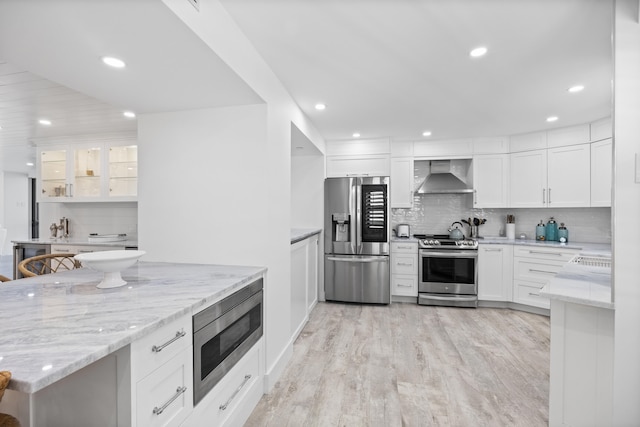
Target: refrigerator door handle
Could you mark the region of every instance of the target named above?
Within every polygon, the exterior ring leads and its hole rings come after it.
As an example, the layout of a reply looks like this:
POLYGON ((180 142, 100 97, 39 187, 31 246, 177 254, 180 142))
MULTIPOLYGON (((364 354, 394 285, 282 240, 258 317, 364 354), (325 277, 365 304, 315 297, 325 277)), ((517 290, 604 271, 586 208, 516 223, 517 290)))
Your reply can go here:
POLYGON ((353 257, 355 256, 347 257, 335 257, 331 256, 326 259, 330 261, 345 262, 358 262, 362 263, 381 262, 389 262, 389 256, 361 257, 353 257))
POLYGON ((356 204, 355 208, 356 214, 356 252, 357 254, 362 253, 362 225, 363 221, 361 209, 362 187, 363 182, 361 178, 356 179, 356 204))

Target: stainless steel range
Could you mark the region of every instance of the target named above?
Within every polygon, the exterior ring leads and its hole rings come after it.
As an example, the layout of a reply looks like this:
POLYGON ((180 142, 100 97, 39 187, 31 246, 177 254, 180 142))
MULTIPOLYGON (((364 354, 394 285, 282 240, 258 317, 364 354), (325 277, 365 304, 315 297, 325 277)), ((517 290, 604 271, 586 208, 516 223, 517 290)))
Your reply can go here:
POLYGON ((427 305, 466 307, 477 308, 477 276, 478 244, 477 240, 471 239, 454 240, 445 235, 419 235, 414 235, 419 241, 419 285, 418 304, 427 305))

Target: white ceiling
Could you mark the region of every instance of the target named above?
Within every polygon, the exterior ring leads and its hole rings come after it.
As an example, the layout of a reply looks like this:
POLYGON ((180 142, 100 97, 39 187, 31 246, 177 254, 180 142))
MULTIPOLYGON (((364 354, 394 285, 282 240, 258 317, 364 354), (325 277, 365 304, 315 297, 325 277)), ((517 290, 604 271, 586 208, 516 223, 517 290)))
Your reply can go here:
MULTIPOLYGON (((432 139, 513 134, 586 122, 611 114, 611 0, 220 0, 325 139, 346 139, 358 131, 362 138, 389 137, 398 140, 419 140, 424 129, 433 131, 432 139), (467 52, 479 45, 486 45, 490 52, 483 58, 471 59, 467 52), (568 94, 565 89, 579 82, 587 87, 579 94, 568 94), (318 112, 313 107, 316 102, 327 103, 327 110, 318 112), (544 121, 549 115, 558 115, 559 121, 551 125, 544 121)), ((128 129, 136 124, 120 116, 124 108, 140 113, 256 103, 262 101, 158 0, 115 1, 111 0, 3 0, 0 4, 0 127, 0 151, 4 170, 22 169, 19 152, 33 153, 28 143, 38 137, 128 129), (99 57, 108 54, 120 56, 129 64, 126 70, 110 70, 99 64, 99 57), (35 119, 47 115, 55 124, 46 130, 34 125, 35 119)))

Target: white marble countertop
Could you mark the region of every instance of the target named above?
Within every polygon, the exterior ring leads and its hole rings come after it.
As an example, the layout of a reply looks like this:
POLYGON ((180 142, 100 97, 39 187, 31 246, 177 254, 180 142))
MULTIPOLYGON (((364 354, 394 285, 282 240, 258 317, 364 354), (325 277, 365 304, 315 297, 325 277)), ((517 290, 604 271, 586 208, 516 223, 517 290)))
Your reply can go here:
POLYGON ((85 238, 56 238, 58 239, 46 238, 29 239, 19 240, 12 240, 12 243, 16 244, 38 244, 61 245, 80 245, 95 246, 134 247, 138 247, 138 241, 134 239, 130 239, 121 241, 105 242, 89 242, 87 237, 85 238))
POLYGON ((20 392, 33 393, 150 333, 169 322, 210 304, 253 281, 264 274, 267 268, 259 267, 225 266, 141 262, 121 273, 128 284, 120 288, 106 289, 96 288, 103 274, 86 268, 6 282, 0 285, 0 299, 2 306, 0 314, 0 369, 13 372, 9 388, 20 392))
POLYGON ((574 303, 609 309, 614 309, 614 303, 611 302, 611 269, 607 267, 588 266, 576 264, 566 264, 559 273, 554 276, 541 290, 540 295, 553 299, 574 303))
POLYGON ((322 231, 322 229, 310 228, 295 228, 290 230, 291 244, 293 244, 303 240, 316 234, 320 234, 322 231))

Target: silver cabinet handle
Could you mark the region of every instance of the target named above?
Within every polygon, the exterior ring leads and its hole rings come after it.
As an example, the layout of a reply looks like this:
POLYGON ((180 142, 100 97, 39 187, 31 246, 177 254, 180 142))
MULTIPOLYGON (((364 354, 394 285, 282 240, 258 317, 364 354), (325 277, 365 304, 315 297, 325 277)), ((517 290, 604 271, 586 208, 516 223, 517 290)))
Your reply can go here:
POLYGON ((473 191, 473 203, 474 205, 477 204, 477 191, 475 188, 473 191))
POLYGON ((412 246, 407 246, 397 245, 396 248, 399 249, 414 249, 414 247, 412 246))
POLYGON ((55 252, 58 253, 67 253, 71 251, 69 249, 65 249, 57 248, 55 252))
POLYGON ((179 330, 181 331, 177 331, 175 337, 174 337, 168 341, 158 346, 155 346, 157 345, 152 346, 152 352, 156 352, 157 353, 161 351, 166 347, 187 334, 183 331, 185 330, 179 330))
POLYGON ((220 410, 226 410, 226 409, 240 391, 246 384, 252 376, 252 375, 249 374, 245 375, 245 376, 243 381, 226 402, 219 407, 220 410))
POLYGON ((546 189, 543 188, 543 192, 542 203, 545 204, 546 202, 546 189))
POLYGON ((533 296, 537 297, 541 296, 537 293, 529 292, 529 296, 533 296))
POLYGON ((154 407, 153 412, 153 414, 158 415, 159 415, 174 401, 182 394, 187 390, 187 386, 180 386, 176 389, 176 393, 166 402, 161 406, 159 407, 154 407))
POLYGON ((413 285, 407 284, 397 283, 396 286, 401 287, 406 287, 410 288, 414 286, 413 285))
POLYGON ((547 274, 552 274, 554 275, 558 273, 554 272, 548 271, 543 270, 533 269, 529 269, 530 272, 544 273, 547 274))
POLYGON ((532 254, 538 254, 551 255, 560 256, 564 255, 562 253, 554 252, 537 251, 533 250, 529 250, 529 253, 532 254))
POLYGON ((502 249, 500 248, 484 248, 482 249, 486 252, 502 252, 502 249))
POLYGON ((548 204, 551 204, 551 188, 548 188, 548 204))
POLYGON ((413 266, 413 263, 407 263, 399 262, 397 263, 396 264, 396 265, 401 266, 413 266))

